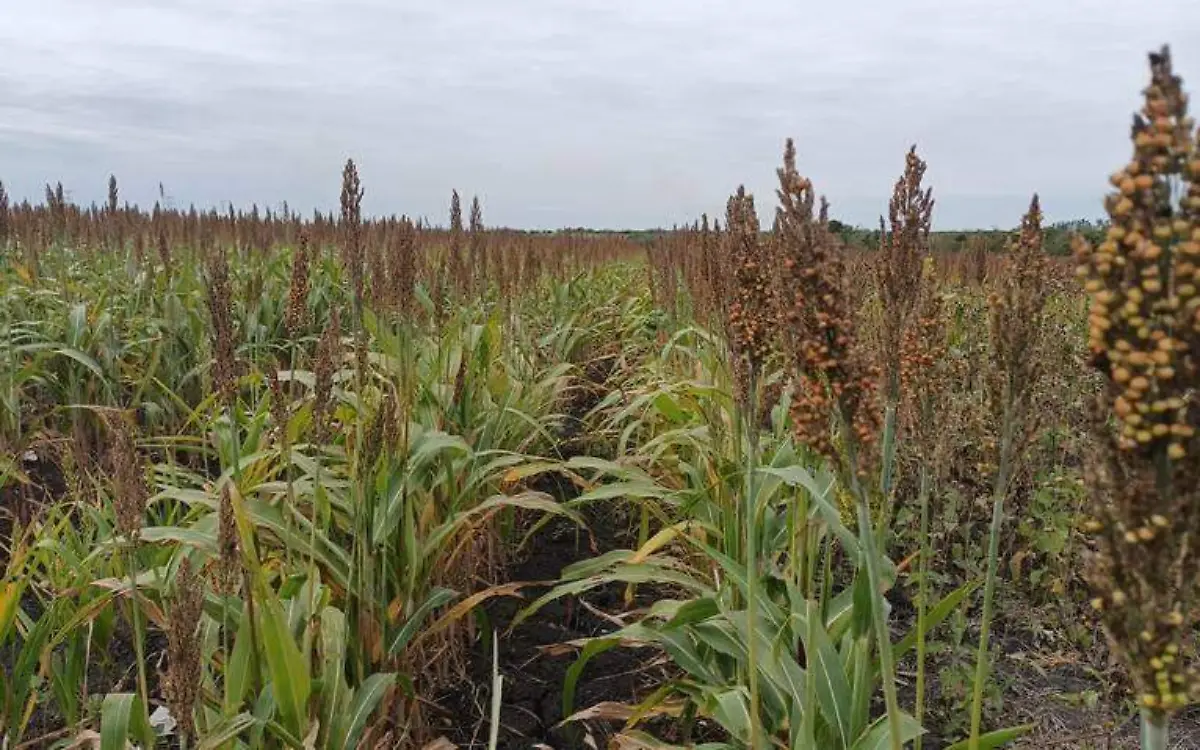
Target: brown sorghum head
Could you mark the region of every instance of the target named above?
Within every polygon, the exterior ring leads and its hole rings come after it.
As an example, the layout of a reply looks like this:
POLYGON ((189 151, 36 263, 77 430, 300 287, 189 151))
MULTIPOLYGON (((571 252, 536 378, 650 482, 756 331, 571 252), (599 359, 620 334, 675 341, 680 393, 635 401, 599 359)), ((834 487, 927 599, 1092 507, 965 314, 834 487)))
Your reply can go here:
POLYGON ((1049 294, 1049 262, 1042 249, 1041 211, 1038 199, 1034 194, 1015 241, 1004 259, 1003 267, 989 300, 989 319, 992 367, 989 374, 987 389, 995 423, 1009 433, 1001 438, 1001 446, 1008 446, 1010 459, 1020 457, 1040 425, 1040 414, 1034 402, 1044 371, 1042 352, 1045 323, 1045 307, 1049 294))
POLYGON ((448 254, 446 265, 446 269, 449 275, 449 283, 455 286, 460 293, 466 288, 467 283, 466 279, 467 267, 464 259, 462 246, 463 238, 463 225, 461 203, 459 195, 455 189, 451 198, 448 254))
POLYGON ((711 228, 708 215, 703 214, 699 228, 693 235, 690 245, 694 254, 695 274, 694 304, 696 316, 702 324, 709 325, 725 317, 725 303, 722 274, 724 270, 716 233, 711 228))
POLYGON ((173 264, 170 247, 167 237, 165 227, 160 225, 157 237, 157 249, 160 261, 163 266, 163 272, 165 276, 170 277, 173 264))
POLYGON ((976 233, 968 239, 967 248, 967 264, 966 275, 976 286, 981 287, 985 284, 987 276, 988 246, 988 241, 986 237, 976 233))
POLYGON ((110 175, 108 185, 107 211, 110 216, 115 215, 118 209, 118 199, 119 201, 118 184, 115 175, 110 175))
POLYGON ((114 509, 117 529, 127 541, 134 541, 140 536, 148 497, 148 491, 144 464, 135 447, 132 425, 124 414, 114 413, 106 418, 110 443, 109 450, 113 475, 114 509))
POLYGON ((392 302, 397 313, 403 321, 411 316, 413 301, 413 291, 416 280, 416 256, 415 231, 411 222, 407 217, 402 217, 397 230, 392 236, 391 258, 389 264, 390 282, 392 302))
POLYGON ((488 281, 486 247, 486 237, 484 231, 481 206, 478 197, 474 196, 472 201, 469 219, 469 248, 470 268, 468 272, 473 286, 472 292, 477 295, 485 292, 488 281))
POLYGON ((1087 477, 1092 497, 1092 517, 1086 524, 1097 543, 1087 572, 1110 644, 1129 669, 1144 709, 1168 714, 1200 695, 1200 679, 1194 666, 1195 602, 1200 561, 1193 548, 1200 529, 1200 444, 1197 440, 1200 328, 1200 148, 1180 78, 1174 74, 1168 49, 1150 55, 1151 79, 1132 129, 1133 158, 1110 179, 1115 191, 1105 199, 1111 223, 1104 240, 1096 247, 1077 237, 1075 250, 1091 301, 1089 341, 1093 365, 1106 380, 1096 420, 1098 450, 1087 477))
POLYGON ((218 510, 218 555, 216 575, 216 589, 225 594, 232 594, 235 590, 241 566, 239 554, 240 547, 239 536, 229 483, 223 483, 220 496, 218 510))
POLYGON ((393 425, 396 418, 396 402, 394 392, 389 389, 385 393, 379 404, 363 432, 361 445, 356 446, 359 452, 357 463, 360 474, 359 481, 370 484, 373 480, 376 463, 383 452, 388 439, 394 429, 393 425))
POLYGON ((364 289, 364 250, 362 232, 361 203, 363 192, 356 166, 352 159, 348 159, 344 167, 340 201, 341 209, 342 256, 344 264, 348 269, 357 310, 361 311, 364 289))
POLYGON ((764 251, 759 234, 759 222, 752 195, 740 187, 727 203, 726 217, 727 231, 725 236, 728 246, 727 255, 732 266, 734 287, 726 318, 726 326, 733 358, 733 371, 739 404, 746 406, 755 395, 750 392, 751 385, 771 351, 771 318, 775 309, 764 251))
POLYGON ((927 166, 918 156, 914 145, 907 154, 905 170, 896 183, 889 204, 888 226, 880 219, 881 234, 880 251, 877 259, 876 272, 881 303, 881 353, 889 390, 888 399, 898 399, 900 346, 912 311, 919 297, 923 258, 927 252, 933 204, 932 189, 922 189, 921 182, 927 166))
POLYGON ((9 198, 2 181, 0 181, 0 243, 7 241, 10 233, 10 215, 9 198))
POLYGON ((811 182, 796 172, 794 143, 787 139, 783 165, 778 171, 777 244, 783 272, 781 312, 790 332, 791 354, 798 372, 797 388, 792 407, 793 426, 798 440, 835 462, 843 460, 832 439, 831 414, 849 431, 843 436, 864 450, 873 444, 877 435, 879 414, 874 401, 876 375, 856 342, 853 315, 843 290, 844 272, 840 251, 828 230, 813 217, 814 193, 811 182))
POLYGON ((401 402, 396 390, 388 389, 381 404, 379 414, 383 421, 382 432, 382 449, 390 454, 400 450, 401 439, 406 430, 406 416, 400 406, 401 402))
POLYGON ((238 369, 232 317, 232 293, 225 251, 221 249, 210 253, 208 260, 207 289, 207 302, 210 315, 213 352, 213 377, 214 389, 226 402, 231 402, 236 396, 238 369))
POLYGON ((201 682, 201 663, 200 640, 196 632, 203 613, 204 594, 201 580, 194 572, 189 558, 182 556, 175 579, 175 591, 168 614, 167 637, 168 641, 167 668, 163 689, 182 733, 191 738, 196 737, 193 713, 201 682))
POLYGON ((335 305, 331 310, 329 323, 318 344, 314 369, 314 388, 313 425, 317 442, 321 442, 325 437, 328 427, 327 420, 332 390, 333 378, 335 370, 341 359, 341 346, 340 313, 335 305))
POLYGON ((292 269, 287 307, 285 315, 285 329, 290 339, 295 340, 300 336, 307 325, 308 312, 307 301, 310 283, 309 272, 310 261, 308 231, 302 230, 299 237, 297 248, 292 258, 292 269))
POLYGON ((946 360, 948 344, 941 292, 938 287, 937 268, 931 256, 926 256, 923 266, 923 274, 913 320, 905 330, 901 343, 900 374, 904 425, 907 433, 919 456, 927 467, 937 469, 936 463, 942 458, 940 448, 945 435, 943 428, 947 411, 943 400, 951 377, 946 360))

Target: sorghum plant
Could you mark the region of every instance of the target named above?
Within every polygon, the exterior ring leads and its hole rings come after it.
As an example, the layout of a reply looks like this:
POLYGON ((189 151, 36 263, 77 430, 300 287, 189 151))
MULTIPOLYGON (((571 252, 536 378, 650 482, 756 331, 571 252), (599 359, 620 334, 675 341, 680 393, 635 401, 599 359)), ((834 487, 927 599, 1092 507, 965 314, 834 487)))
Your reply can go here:
POLYGON ((875 401, 876 371, 859 347, 851 308, 842 286, 844 273, 840 252, 823 219, 813 217, 814 193, 812 183, 796 171, 794 141, 787 139, 783 166, 777 170, 779 207, 776 213, 776 248, 783 265, 781 289, 787 290, 778 307, 790 327, 789 345, 797 372, 797 388, 792 409, 793 425, 797 439, 825 455, 840 471, 856 498, 860 541, 872 598, 871 608, 892 750, 901 749, 901 716, 897 697, 891 641, 884 608, 880 560, 869 510, 869 495, 863 481, 871 464, 870 454, 878 436, 879 414, 875 401), (841 443, 840 451, 831 437, 831 414, 841 443))
POLYGON ((194 707, 200 691, 201 673, 200 640, 196 632, 203 613, 204 592, 202 579, 193 572, 190 560, 184 555, 180 561, 175 579, 175 593, 167 616, 168 662, 163 689, 178 724, 184 748, 187 740, 196 738, 194 707))
POLYGON ((1100 411, 1116 421, 1101 424, 1098 458, 1088 475, 1093 513, 1086 526, 1096 539, 1088 575, 1102 622, 1113 650, 1128 669, 1143 709, 1143 746, 1165 747, 1168 716, 1194 699, 1200 690, 1192 637, 1197 621, 1193 603, 1200 578, 1200 557, 1193 551, 1200 526, 1200 443, 1197 439, 1200 332, 1200 152, 1180 79, 1173 71, 1168 48, 1150 55, 1151 81, 1132 126, 1133 159, 1110 178, 1115 190, 1104 201, 1112 223, 1104 240, 1095 248, 1080 238, 1075 241, 1080 273, 1091 296, 1090 329, 1091 363, 1105 379, 1100 411))
POLYGON ((970 748, 979 748, 982 719, 983 687, 987 676, 989 639, 999 555, 999 540, 1003 519, 1003 509, 1012 477, 1041 421, 1034 401, 1039 383, 1045 372, 1040 352, 1045 329, 1045 306, 1048 295, 1048 261, 1042 250, 1041 212, 1038 197, 1034 195, 1014 245, 1006 258, 997 288, 989 297, 989 312, 992 366, 987 381, 988 400, 1000 432, 998 466, 993 488, 993 507, 989 533, 988 562, 972 699, 970 748))

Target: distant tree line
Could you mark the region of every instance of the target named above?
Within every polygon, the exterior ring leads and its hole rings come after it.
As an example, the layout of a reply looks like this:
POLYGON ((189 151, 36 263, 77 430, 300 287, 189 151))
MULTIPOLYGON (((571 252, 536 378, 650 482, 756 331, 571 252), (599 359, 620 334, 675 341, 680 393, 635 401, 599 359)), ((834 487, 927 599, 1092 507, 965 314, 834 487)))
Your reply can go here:
MULTIPOLYGON (((1066 255, 1070 253, 1071 239, 1076 233, 1094 243, 1102 242, 1107 223, 1082 219, 1054 223, 1045 227, 1043 245, 1045 252, 1050 255, 1066 255)), ((986 247, 994 251, 1002 250, 1015 230, 982 229, 976 230, 936 231, 931 233, 931 249, 936 252, 960 252, 967 248, 972 238, 981 236, 987 239, 986 247)), ((831 218, 830 227, 849 247, 872 250, 879 246, 881 231, 850 225, 831 218)))

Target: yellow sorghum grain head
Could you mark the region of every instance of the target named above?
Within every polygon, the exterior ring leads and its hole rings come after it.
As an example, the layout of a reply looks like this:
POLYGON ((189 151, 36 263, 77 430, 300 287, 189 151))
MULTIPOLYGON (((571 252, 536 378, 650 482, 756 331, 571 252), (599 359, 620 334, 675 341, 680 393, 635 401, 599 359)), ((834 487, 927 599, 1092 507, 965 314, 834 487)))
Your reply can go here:
POLYGON ((1100 617, 1114 650, 1129 670, 1143 706, 1161 714, 1181 709, 1200 685, 1189 665, 1195 655, 1191 633, 1196 614, 1186 604, 1195 600, 1200 563, 1191 549, 1200 527, 1200 451, 1194 437, 1198 416, 1195 402, 1200 373, 1191 354, 1200 344, 1200 318, 1196 318, 1194 244, 1200 219, 1200 163, 1195 122, 1187 113, 1187 100, 1166 48, 1150 56, 1151 84, 1144 90, 1145 104, 1133 121, 1133 160, 1110 180, 1118 189, 1105 200, 1112 223, 1107 241, 1096 248, 1078 238, 1075 244, 1084 284, 1096 307, 1090 319, 1091 362, 1107 381, 1095 418, 1096 449, 1088 471, 1096 545, 1086 575, 1102 607, 1100 617), (1122 425, 1119 435, 1108 429, 1104 417, 1113 413, 1122 425))

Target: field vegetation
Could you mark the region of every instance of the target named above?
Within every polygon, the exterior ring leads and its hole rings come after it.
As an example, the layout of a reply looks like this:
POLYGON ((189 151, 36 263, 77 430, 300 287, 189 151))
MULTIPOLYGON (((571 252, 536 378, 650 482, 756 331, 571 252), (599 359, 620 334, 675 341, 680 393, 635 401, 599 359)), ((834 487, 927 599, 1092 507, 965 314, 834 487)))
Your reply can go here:
POLYGON ((0 748, 400 748, 536 747, 845 749, 1200 747, 1195 654, 1200 363, 1200 145, 1166 49, 1151 56, 1151 80, 1132 132, 1133 159, 1112 176, 1104 221, 1045 227, 1037 195, 1011 232, 932 233, 937 207, 918 149, 897 155, 897 179, 879 229, 839 223, 787 140, 772 201, 734 189, 723 213, 668 232, 529 232, 485 228, 482 205, 451 196, 448 226, 363 214, 356 164, 345 162, 339 214, 131 207, 112 177, 106 205, 78 206, 49 184, 41 203, 0 201, 0 748))

